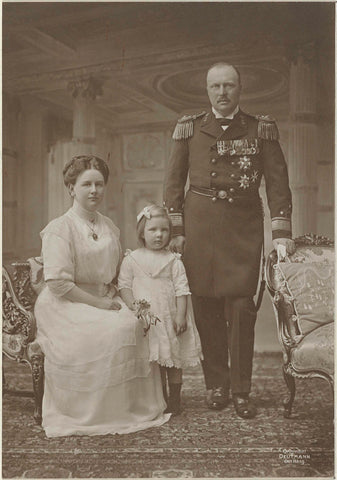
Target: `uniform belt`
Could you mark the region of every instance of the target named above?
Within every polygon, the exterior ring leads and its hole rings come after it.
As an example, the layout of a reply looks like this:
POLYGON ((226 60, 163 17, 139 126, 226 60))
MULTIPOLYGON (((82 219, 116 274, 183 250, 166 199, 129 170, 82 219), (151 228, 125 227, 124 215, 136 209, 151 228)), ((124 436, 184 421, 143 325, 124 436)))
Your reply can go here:
MULTIPOLYGON (((238 195, 233 192, 233 193, 228 190, 224 189, 211 189, 202 187, 198 187, 191 185, 189 190, 194 193, 200 195, 210 197, 214 202, 218 199, 222 200, 226 200, 230 203, 233 203, 237 199, 243 199, 250 200, 255 197, 255 196, 245 195, 238 195)), ((260 197, 256 196, 256 198, 258 199, 260 197)))

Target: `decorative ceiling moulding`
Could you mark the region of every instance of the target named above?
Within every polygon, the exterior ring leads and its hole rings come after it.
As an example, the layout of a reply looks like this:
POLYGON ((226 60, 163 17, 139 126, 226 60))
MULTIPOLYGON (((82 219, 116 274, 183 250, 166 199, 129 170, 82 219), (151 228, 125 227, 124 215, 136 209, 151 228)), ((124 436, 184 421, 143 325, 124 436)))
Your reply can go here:
POLYGON ((199 62, 207 60, 216 61, 226 58, 227 59, 233 55, 235 49, 238 50, 238 44, 234 44, 203 46, 175 50, 167 52, 143 55, 133 58, 122 57, 111 61, 71 68, 66 68, 62 69, 19 76, 17 75, 11 77, 3 76, 3 89, 18 93, 24 91, 28 93, 29 88, 43 88, 44 84, 47 88, 49 82, 64 81, 72 81, 80 78, 99 75, 97 76, 108 78, 110 73, 113 73, 115 78, 120 78, 131 73, 157 69, 160 72, 171 71, 173 65, 178 65, 185 62, 191 65, 194 62, 199 62))
MULTIPOLYGON (((161 76, 156 78, 153 85, 155 89, 162 97, 176 105, 180 105, 183 108, 194 108, 203 107, 209 104, 206 89, 206 68, 196 69, 161 76)), ((241 73, 243 86, 242 102, 263 101, 267 101, 286 94, 288 89, 288 78, 283 72, 266 66, 254 65, 241 65, 237 62, 235 63, 241 73)), ((208 65, 215 63, 211 61, 208 65)))

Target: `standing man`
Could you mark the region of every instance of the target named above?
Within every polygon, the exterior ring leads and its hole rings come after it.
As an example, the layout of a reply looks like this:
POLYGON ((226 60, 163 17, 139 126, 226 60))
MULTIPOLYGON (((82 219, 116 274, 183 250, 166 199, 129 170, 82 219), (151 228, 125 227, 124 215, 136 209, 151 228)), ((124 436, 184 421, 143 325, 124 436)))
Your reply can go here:
POLYGON ((212 109, 183 117, 178 122, 173 134, 174 143, 166 174, 164 188, 164 202, 173 223, 173 238, 170 245, 171 249, 183 254, 191 290, 196 322, 201 339, 204 356, 203 368, 207 392, 207 403, 210 409, 222 409, 228 404, 230 388, 237 415, 246 419, 256 416, 256 409, 250 398, 256 308, 253 300, 258 284, 263 237, 263 208, 258 192, 262 176, 265 178, 268 203, 272 219, 272 231, 274 247, 282 243, 290 255, 296 249, 291 238, 291 193, 289 187, 287 168, 278 140, 278 130, 274 120, 269 117, 255 117, 240 111, 239 102, 241 90, 240 72, 233 66, 226 63, 217 63, 207 71, 207 90, 212 109), (188 193, 184 194, 188 174, 190 183, 188 193), (228 365, 228 349, 230 354, 230 369, 228 365))

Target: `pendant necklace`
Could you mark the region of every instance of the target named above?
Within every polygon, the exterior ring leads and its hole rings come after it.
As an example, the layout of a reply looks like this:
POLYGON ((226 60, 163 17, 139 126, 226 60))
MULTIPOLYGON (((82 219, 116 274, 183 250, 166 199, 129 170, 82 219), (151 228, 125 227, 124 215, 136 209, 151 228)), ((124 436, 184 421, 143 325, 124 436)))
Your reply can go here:
POLYGON ((87 223, 88 226, 91 231, 90 237, 91 236, 95 242, 96 240, 97 242, 98 236, 94 228, 95 223, 96 223, 94 218, 93 220, 89 222, 91 223, 87 223))

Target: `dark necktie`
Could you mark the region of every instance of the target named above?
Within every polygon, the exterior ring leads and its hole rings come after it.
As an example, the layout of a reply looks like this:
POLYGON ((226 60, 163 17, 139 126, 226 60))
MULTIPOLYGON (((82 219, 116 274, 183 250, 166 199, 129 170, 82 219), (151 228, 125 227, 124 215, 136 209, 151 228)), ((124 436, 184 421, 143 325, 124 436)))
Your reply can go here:
POLYGON ((218 118, 216 119, 218 123, 222 126, 227 126, 231 124, 232 120, 233 119, 225 118, 218 118))

